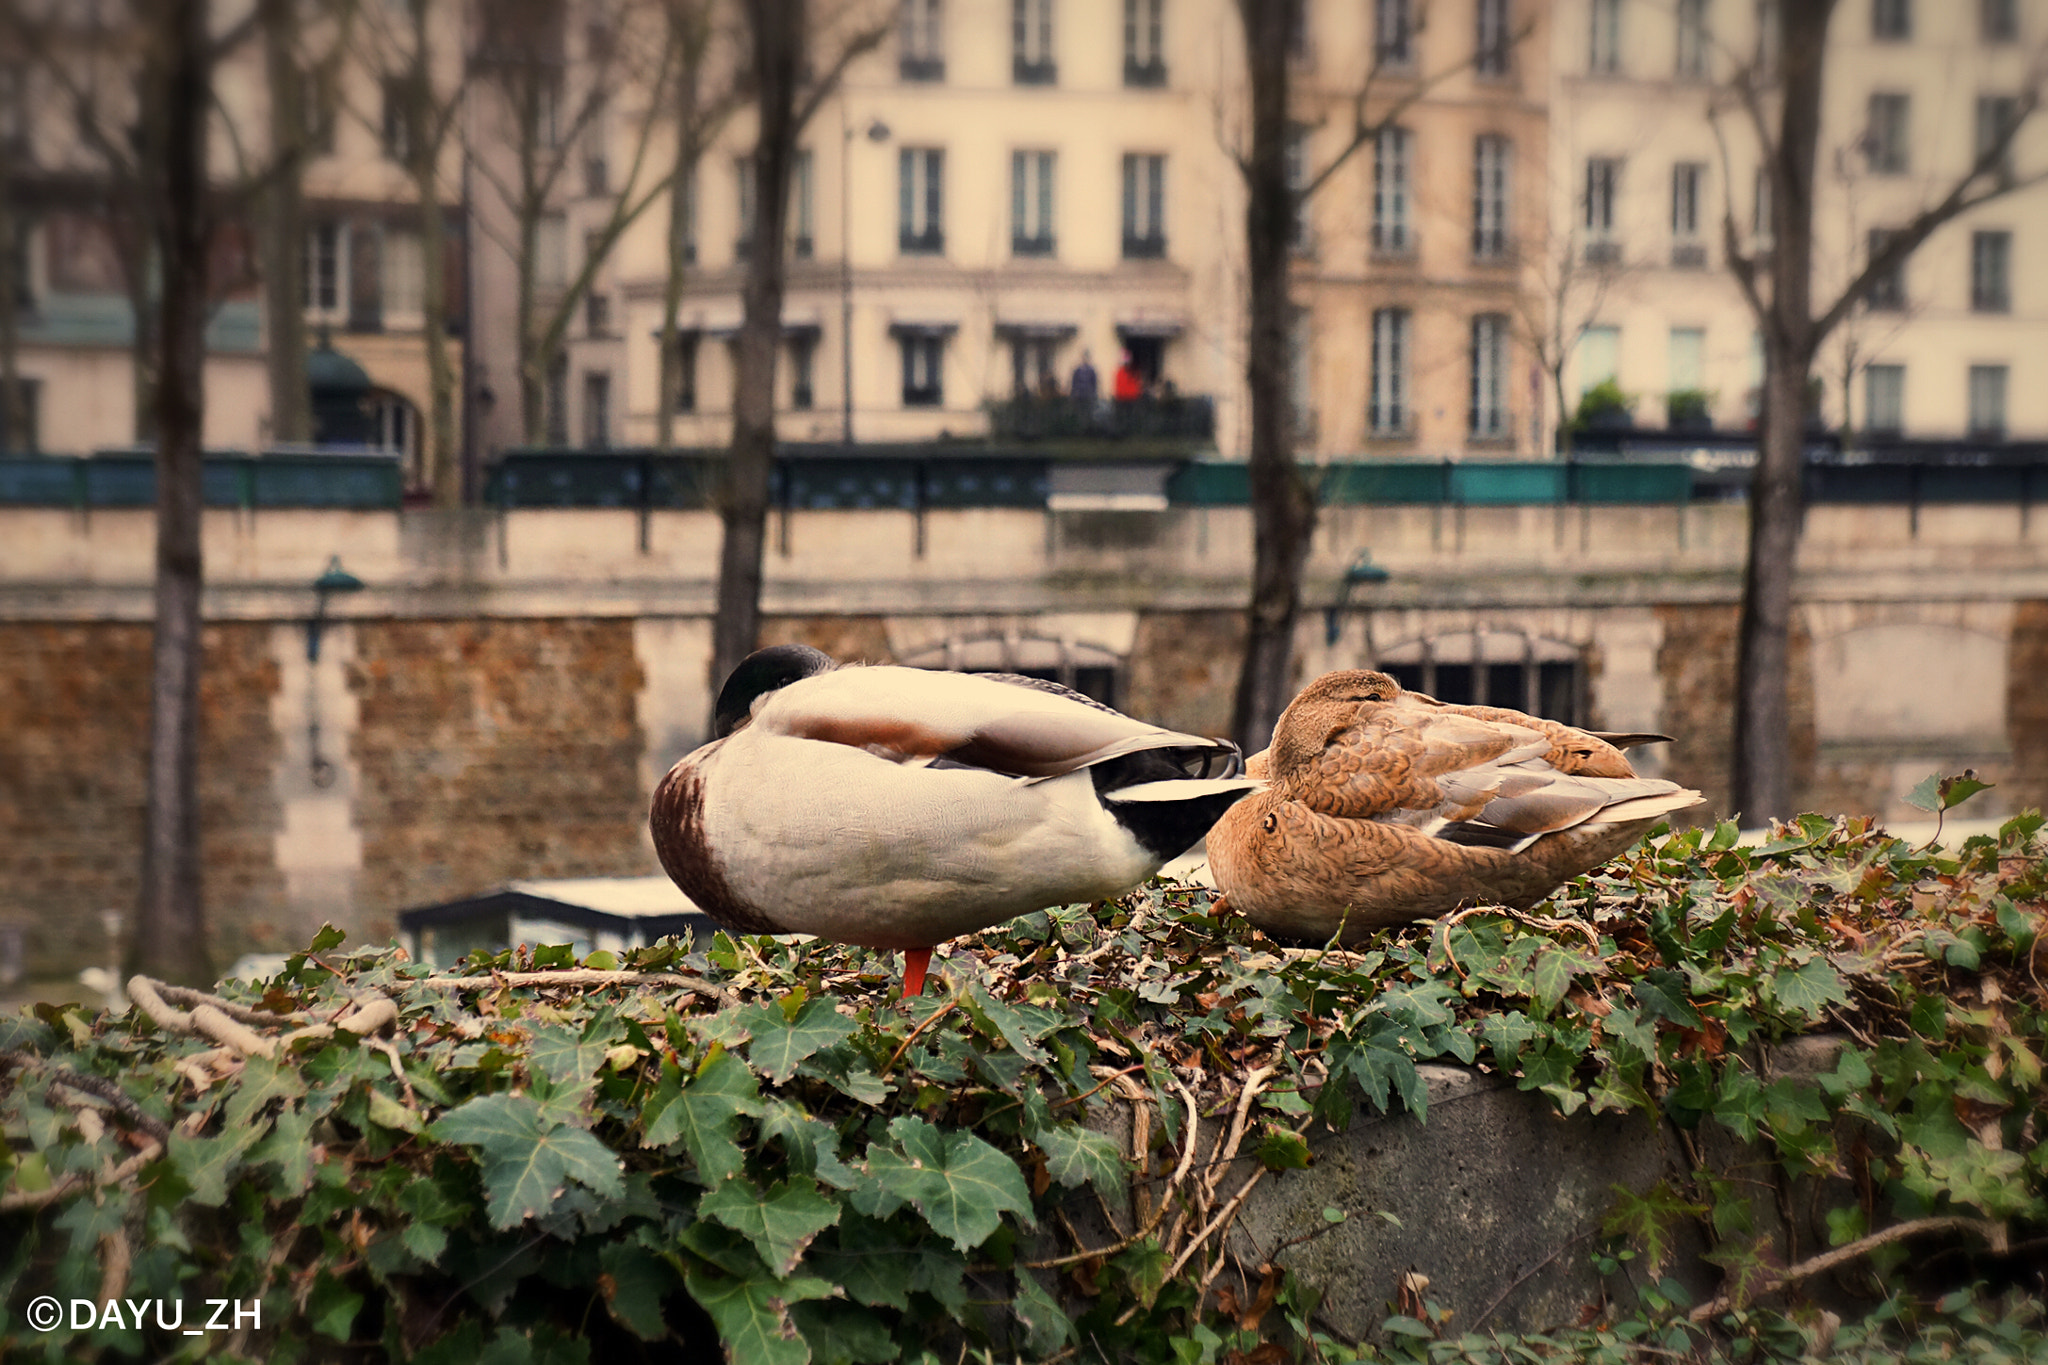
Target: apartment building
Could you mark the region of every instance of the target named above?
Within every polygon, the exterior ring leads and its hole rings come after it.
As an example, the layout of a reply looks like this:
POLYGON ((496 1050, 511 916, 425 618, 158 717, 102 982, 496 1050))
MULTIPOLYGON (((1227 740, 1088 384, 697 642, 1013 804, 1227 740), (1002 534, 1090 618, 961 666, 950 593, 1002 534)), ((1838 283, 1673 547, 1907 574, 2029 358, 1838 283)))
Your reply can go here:
MULTIPOLYGON (((1560 0, 1554 14, 1548 253, 1551 313, 1570 344, 1567 400, 1610 379, 1630 398, 1635 428, 1743 429, 1755 420, 1763 359, 1753 315, 1725 267, 1724 217, 1746 250, 1769 250, 1769 201, 1754 127, 1728 85, 1739 69, 1769 71, 1774 59, 1771 0, 1560 0)), ((2017 100, 2048 29, 2048 11, 2025 0, 1842 0, 1830 29, 1814 222, 1816 311, 1825 309, 1891 232, 1951 191, 2017 100)), ((2033 186, 1978 207, 1941 229, 1837 329, 1815 368, 1822 418, 1859 439, 1999 440, 2048 438, 2048 280, 2031 268, 2048 244, 2048 188, 2033 186)), ((2025 125, 2010 158, 2020 177, 2048 166, 2048 127, 2025 125)))
MULTIPOLYGON (((154 303, 152 251, 139 168, 108 135, 147 115, 134 104, 147 35, 138 23, 110 20, 102 8, 56 5, 14 16, 33 39, 14 31, 0 56, 0 136, 6 139, 5 213, 15 252, 13 314, 7 327, 24 396, 22 430, 7 433, 8 448, 78 453, 132 445, 147 438, 146 388, 137 379, 137 329, 147 355, 154 303)), ((302 64, 304 308, 312 383, 329 385, 338 407, 315 405, 315 440, 401 452, 411 484, 420 482, 421 416, 428 406, 419 197, 401 165, 407 128, 395 101, 402 92, 379 66, 366 23, 346 48, 333 24, 308 30, 292 58, 302 64)), ((260 450, 275 444, 265 356, 271 339, 261 303, 262 194, 276 146, 262 35, 242 26, 243 15, 222 6, 216 31, 239 36, 216 60, 209 164, 224 210, 213 237, 214 308, 207 331, 205 442, 212 449, 260 450)), ((449 137, 441 159, 451 330, 459 332, 463 310, 459 139, 449 137)), ((446 92, 460 87, 465 25, 455 9, 434 12, 435 86, 446 92)))

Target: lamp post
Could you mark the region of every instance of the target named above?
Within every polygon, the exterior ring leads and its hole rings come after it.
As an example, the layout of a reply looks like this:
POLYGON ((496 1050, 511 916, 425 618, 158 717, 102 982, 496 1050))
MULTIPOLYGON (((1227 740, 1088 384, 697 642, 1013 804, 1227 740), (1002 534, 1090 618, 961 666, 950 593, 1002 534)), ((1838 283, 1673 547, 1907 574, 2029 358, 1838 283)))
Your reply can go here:
POLYGON ((316 597, 316 609, 307 626, 307 658, 309 663, 317 663, 322 631, 330 597, 338 593, 350 593, 363 590, 365 583, 342 567, 338 555, 332 555, 326 568, 311 585, 316 597))
POLYGON ((1325 646, 1334 647, 1341 634, 1343 613, 1350 609, 1352 592, 1359 586, 1383 583, 1390 577, 1388 569, 1371 562, 1370 549, 1361 551, 1345 572, 1336 601, 1325 613, 1325 646))
MULTIPOLYGON (((854 129, 850 120, 846 101, 842 98, 840 105, 843 145, 841 172, 841 212, 842 376, 842 442, 850 448, 854 440, 853 342, 853 291, 850 230, 851 156, 854 143, 854 129)), ((879 144, 887 141, 892 132, 885 123, 875 118, 864 131, 870 141, 879 144)))

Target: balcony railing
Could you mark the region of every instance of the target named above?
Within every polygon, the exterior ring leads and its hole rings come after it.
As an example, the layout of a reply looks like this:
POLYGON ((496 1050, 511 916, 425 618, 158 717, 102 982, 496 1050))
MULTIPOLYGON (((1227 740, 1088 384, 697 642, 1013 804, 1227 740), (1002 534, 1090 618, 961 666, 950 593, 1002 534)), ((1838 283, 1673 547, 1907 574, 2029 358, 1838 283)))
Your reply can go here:
POLYGON ((1166 240, 1163 234, 1144 236, 1134 236, 1126 234, 1122 242, 1122 255, 1124 259, 1163 259, 1166 255, 1166 240))
POLYGON ((944 251, 944 234, 941 228, 933 226, 919 231, 902 228, 899 233, 899 252, 908 255, 942 255, 944 251))
POLYGON ((1018 56, 1013 59, 1013 82, 1018 85, 1031 85, 1048 86, 1057 84, 1057 63, 1050 59, 1033 60, 1018 56))
POLYGON ((1128 88, 1164 88, 1167 84, 1167 70, 1163 60, 1155 59, 1143 62, 1127 57, 1124 66, 1123 84, 1128 88))
POLYGON ((1029 441, 1048 439, 1136 439, 1214 440, 1214 400, 1207 395, 1179 395, 1118 401, 1102 400, 1091 402, 1065 397, 1023 397, 991 405, 990 431, 993 438, 1029 441))

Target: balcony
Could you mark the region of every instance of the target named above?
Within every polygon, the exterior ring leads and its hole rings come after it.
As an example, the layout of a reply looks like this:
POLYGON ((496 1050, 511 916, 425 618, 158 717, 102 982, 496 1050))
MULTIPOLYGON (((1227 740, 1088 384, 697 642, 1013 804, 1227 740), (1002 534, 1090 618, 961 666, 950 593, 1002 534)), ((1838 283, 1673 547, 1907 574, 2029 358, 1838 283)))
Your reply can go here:
POLYGON ((1214 400, 1206 395, 1178 395, 1122 401, 1079 402, 1067 397, 1023 397, 990 405, 990 436, 1000 440, 1143 440, 1214 441, 1214 400))
POLYGON ((1012 257, 1025 258, 1050 258, 1056 256, 1056 240, 1049 232, 1036 236, 1012 236, 1012 257))
POLYGON ((945 59, 941 56, 906 54, 899 59, 899 77, 904 82, 927 83, 941 83, 946 79, 945 59))
POLYGON ((1013 58, 1013 83, 1017 85, 1038 86, 1051 86, 1057 84, 1058 71, 1056 62, 1050 59, 1031 60, 1020 55, 1013 58))
POLYGON ((932 226, 921 230, 901 229, 899 233, 899 252, 905 255, 943 255, 945 247, 943 228, 932 226))
POLYGON ((1127 234, 1122 238, 1122 257, 1127 260, 1153 260, 1164 259, 1166 255, 1166 240, 1163 234, 1144 236, 1134 236, 1127 234))
POLYGON ((1671 264, 1674 269, 1704 269, 1708 263, 1706 247, 1702 243, 1692 242, 1682 242, 1673 244, 1671 256, 1671 264))
POLYGON ((1619 265, 1622 260, 1622 245, 1616 240, 1594 240, 1586 243, 1584 249, 1584 260, 1588 265, 1608 266, 1619 265))
POLYGON ((1140 61, 1134 58, 1126 57, 1123 70, 1123 82, 1126 88, 1163 88, 1168 84, 1166 67, 1164 61, 1156 58, 1149 61, 1140 61))

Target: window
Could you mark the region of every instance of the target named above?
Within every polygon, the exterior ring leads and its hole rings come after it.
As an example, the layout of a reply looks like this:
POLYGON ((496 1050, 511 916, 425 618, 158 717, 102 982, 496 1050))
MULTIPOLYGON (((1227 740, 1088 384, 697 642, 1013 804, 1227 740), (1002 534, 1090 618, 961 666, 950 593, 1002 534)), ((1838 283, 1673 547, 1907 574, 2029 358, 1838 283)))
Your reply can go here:
POLYGON ((1509 417, 1507 409, 1508 318, 1499 314, 1481 314, 1473 318, 1471 326, 1469 432, 1474 439, 1498 440, 1509 436, 1509 417))
POLYGON ((1506 706, 1573 725, 1582 723, 1581 693, 1584 681, 1577 648, 1560 641, 1531 636, 1517 629, 1480 629, 1407 642, 1381 651, 1373 665, 1396 680, 1401 686, 1454 705, 1506 706))
POLYGON ((1703 79, 1708 76, 1711 40, 1707 24, 1707 0, 1678 0, 1675 16, 1676 30, 1675 74, 1682 79, 1703 79))
POLYGON ((816 331, 805 331, 792 336, 789 341, 791 388, 791 408, 798 410, 811 410, 815 400, 814 379, 816 350, 818 337, 816 331))
POLYGON ((1508 0, 1477 0, 1475 9, 1476 21, 1474 72, 1481 77, 1506 77, 1509 73, 1510 37, 1508 0))
POLYGON ((1897 364, 1872 364, 1865 369, 1865 432, 1878 435, 1898 435, 1903 429, 1903 395, 1905 367, 1897 364))
POLYGON ((1755 173, 1753 196, 1752 235, 1756 246, 1762 250, 1768 250, 1774 239, 1774 219, 1771 172, 1769 166, 1760 166, 1755 173))
POLYGON ((1700 220, 1706 169, 1704 163, 1678 163, 1673 170, 1672 207, 1672 231, 1673 239, 1671 263, 1674 268, 1689 269, 1705 268, 1707 261, 1707 249, 1700 236, 1700 220))
POLYGON ((943 365, 945 336, 932 332, 903 333, 899 339, 902 355, 903 379, 903 404, 907 407, 938 407, 943 403, 943 365))
POLYGON ((672 225, 680 240, 682 259, 687 264, 694 264, 697 259, 696 224, 697 214, 697 180, 696 167, 693 163, 684 171, 681 195, 680 221, 672 225))
POLYGON ((41 380, 17 376, 16 386, 20 407, 20 425, 17 430, 11 418, 8 406, 4 401, 4 393, 0 393, 0 451, 16 453, 33 453, 40 450, 41 380))
POLYGON ((1682 429, 1698 429, 1711 427, 1711 413, 1708 398, 1704 390, 1704 366, 1705 332, 1699 328, 1672 328, 1669 333, 1668 352, 1667 427, 1682 429))
POLYGON ((2006 432, 2006 401, 2008 369, 2005 365, 1972 365, 1969 370, 1968 387, 1969 435, 1974 438, 2002 439, 2006 432))
POLYGON ((1163 7, 1166 0, 1124 0, 1124 84, 1128 87, 1163 87, 1166 83, 1166 70, 1163 40, 1163 7))
POLYGON ((1414 16, 1412 12, 1412 0, 1375 0, 1375 54, 1377 64, 1384 67, 1407 67, 1414 61, 1413 39, 1414 16))
POLYGON ((583 410, 584 424, 584 444, 587 448, 600 449, 609 446, 610 416, 610 373, 603 371, 589 371, 584 376, 583 410))
POLYGON ((586 197, 601 197, 610 193, 608 154, 608 129, 601 105, 593 110, 583 140, 584 193, 586 197))
MULTIPOLYGON (((1905 308, 1906 298, 1903 281, 1903 262, 1873 278, 1864 296, 1865 308, 1878 311, 1895 311, 1905 308)), ((1867 234, 1867 261, 1874 260, 1888 245, 1893 234, 1891 229, 1873 228, 1867 234)))
POLYGON ((697 409, 697 362, 700 336, 696 331, 681 332, 677 338, 676 369, 676 386, 674 398, 674 411, 681 413, 694 413, 697 409))
POLYGON ((1874 93, 1869 98, 1867 127, 1864 138, 1864 148, 1869 171, 1878 174, 1901 174, 1909 169, 1908 123, 1910 111, 1910 97, 1902 93, 1874 93))
POLYGON ((1313 443, 1316 433, 1316 415, 1313 405, 1312 380, 1313 312, 1307 308, 1291 309, 1288 326, 1287 377, 1290 429, 1297 441, 1313 443))
POLYGON ((810 149, 798 149, 794 152, 790 172, 790 201, 788 207, 788 227, 791 253, 796 259, 807 260, 812 258, 814 249, 813 217, 814 186, 813 157, 810 149))
POLYGON ((1981 40, 1988 43, 2016 42, 2018 36, 2017 0, 1980 0, 1979 11, 1981 40))
MULTIPOLYGON (((1974 154, 1980 163, 2015 126, 2018 118, 2018 99, 2008 95, 1979 95, 1976 106, 1974 154)), ((2001 180, 2010 180, 2013 174, 2011 148, 2009 143, 2004 151, 1990 167, 2001 180)))
POLYGON ((1057 65, 1053 41, 1053 0, 1012 0, 1013 80, 1018 85, 1049 85, 1057 82, 1057 65))
POLYGON ((945 79, 945 63, 942 36, 942 0, 904 0, 899 38, 899 77, 905 81, 936 82, 945 79))
POLYGON ((585 297, 585 313, 586 335, 592 338, 603 338, 611 335, 611 296, 607 293, 592 289, 585 297))
POLYGON ((413 87, 408 77, 386 79, 382 84, 382 109, 380 137, 383 156, 402 165, 409 160, 411 147, 411 122, 410 93, 413 87))
POLYGON ((1056 253, 1054 202, 1055 153, 1048 151, 1017 151, 1012 153, 1012 254, 1021 257, 1050 257, 1056 253))
POLYGON ((543 289, 562 289, 567 284, 567 216, 559 211, 540 215, 535 225, 535 282, 543 289))
POLYGON ((553 358, 546 371, 544 391, 545 437, 547 443, 554 446, 566 446, 569 440, 567 391, 568 375, 568 357, 559 351, 553 358))
POLYGON ((943 151, 938 149, 902 148, 899 155, 899 250, 905 254, 940 255, 944 250, 943 209, 943 151))
POLYGON ((540 80, 534 91, 534 136, 541 147, 552 149, 561 144, 561 89, 558 77, 540 80))
POLYGON ((1375 311, 1373 315, 1371 366, 1371 386, 1368 410, 1368 427, 1371 434, 1381 436, 1402 435, 1408 431, 1409 413, 1406 402, 1410 323, 1411 315, 1407 309, 1389 308, 1375 311))
POLYGON ((332 71, 322 70, 314 73, 302 88, 300 106, 301 129, 305 150, 309 155, 332 155, 335 151, 336 112, 339 101, 335 86, 336 78, 332 71))
POLYGON ((307 231, 304 270, 303 300, 308 318, 316 321, 337 322, 343 320, 348 304, 347 257, 348 232, 345 225, 336 221, 314 223, 307 231))
POLYGON ((1507 259, 1510 251, 1510 179, 1513 144, 1507 136, 1488 134, 1474 139, 1473 255, 1476 260, 1495 261, 1507 259))
POLYGON ((1314 251, 1314 242, 1307 202, 1302 196, 1308 183, 1309 163, 1309 144, 1313 129, 1297 124, 1289 127, 1284 148, 1286 184, 1292 199, 1292 214, 1289 245, 1292 250, 1304 254, 1314 251))
POLYGON ((1610 264, 1619 260, 1619 245, 1614 239, 1616 194, 1622 162, 1618 159, 1594 158, 1587 161, 1584 203, 1584 223, 1586 239, 1586 258, 1589 263, 1610 264))
POLYGON ((1588 70, 1596 74, 1614 74, 1620 71, 1621 15, 1621 0, 1591 0, 1588 70))
POLYGON ((1412 135, 1407 129, 1394 127, 1380 129, 1374 148, 1372 247, 1378 253, 1406 253, 1412 249, 1409 221, 1409 166, 1412 135))
POLYGON ((422 326, 424 307, 424 256, 421 236, 415 231, 388 228, 384 230, 381 257, 381 286, 384 322, 387 327, 410 329, 422 326))
POLYGON ((737 220, 737 229, 734 254, 736 260, 743 261, 750 257, 758 212, 758 181, 753 157, 749 154, 734 158, 735 173, 737 220))
POLYGON ((1164 155, 1127 154, 1122 157, 1122 256, 1127 259, 1157 259, 1166 256, 1166 241, 1164 219, 1164 155))
POLYGON ((1912 37, 1912 21, 1911 0, 1872 0, 1871 19, 1871 31, 1873 39, 1899 41, 1908 40, 1912 37))
POLYGON ((2011 311, 2010 268, 2012 234, 2008 231, 1976 231, 1972 236, 1971 267, 1971 307, 1976 312, 2006 313, 2011 311))
POLYGON ((1577 351, 1579 388, 1581 394, 1618 377, 1619 327, 1611 325, 1600 325, 1587 327, 1579 339, 1577 351))
POLYGON ((1057 358, 1058 340, 1050 336, 1019 333, 1011 339, 1013 395, 1019 398, 1028 398, 1048 388, 1057 391, 1057 358))

